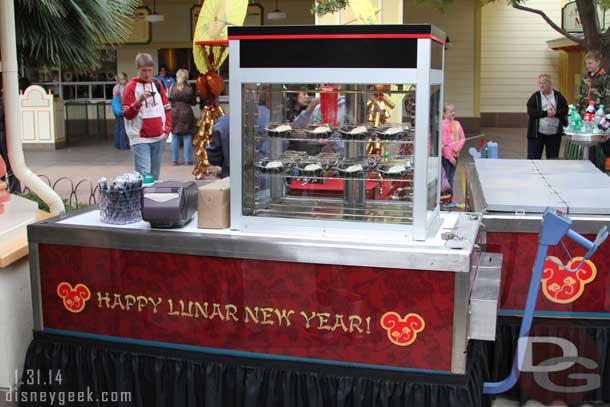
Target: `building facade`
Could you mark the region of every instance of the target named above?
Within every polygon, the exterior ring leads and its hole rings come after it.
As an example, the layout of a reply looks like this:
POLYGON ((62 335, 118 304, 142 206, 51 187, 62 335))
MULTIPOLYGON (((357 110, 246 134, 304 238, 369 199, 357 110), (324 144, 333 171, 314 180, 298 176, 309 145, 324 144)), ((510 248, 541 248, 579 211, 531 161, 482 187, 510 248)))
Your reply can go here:
MULTIPOLYGON (((556 87, 571 101, 574 97, 574 84, 582 69, 582 52, 555 43, 559 35, 537 15, 512 8, 502 1, 482 3, 477 0, 453 0, 443 12, 435 8, 433 2, 413 0, 371 0, 372 4, 381 10, 376 19, 383 24, 418 23, 431 23, 446 32, 450 40, 446 54, 445 85, 445 102, 456 105, 457 115, 470 132, 478 131, 482 127, 526 127, 526 100, 537 88, 537 76, 541 73, 550 73, 556 87)), ((143 32, 141 23, 134 31, 132 41, 115 50, 108 50, 108 62, 93 80, 77 81, 75 75, 60 72, 48 75, 47 85, 66 99, 109 99, 108 91, 113 83, 112 74, 125 71, 130 76, 135 75, 134 59, 138 52, 149 52, 158 64, 166 65, 171 72, 180 67, 188 68, 194 77, 197 73, 192 58, 192 32, 200 0, 156 0, 156 12, 164 16, 163 21, 145 25, 148 32, 143 32)), ((270 20, 266 15, 276 7, 275 0, 258 0, 259 15, 248 15, 249 21, 269 25, 316 24, 342 24, 350 21, 351 10, 317 19, 311 12, 313 0, 280 0, 277 7, 286 14, 286 19, 270 20)), ((556 23, 561 24, 561 9, 565 2, 561 0, 528 0, 527 6, 545 11, 556 23)), ((153 12, 153 0, 142 0, 142 4, 149 12, 153 12)), ((223 76, 231 75, 225 70, 223 76)))

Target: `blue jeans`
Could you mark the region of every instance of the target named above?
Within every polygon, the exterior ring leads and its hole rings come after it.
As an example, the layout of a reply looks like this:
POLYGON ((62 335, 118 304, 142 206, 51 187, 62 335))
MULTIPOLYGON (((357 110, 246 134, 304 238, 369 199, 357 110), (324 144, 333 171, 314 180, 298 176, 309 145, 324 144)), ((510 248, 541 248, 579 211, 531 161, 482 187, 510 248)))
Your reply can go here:
POLYGON ((442 165, 444 169, 450 185, 453 192, 454 178, 457 166, 457 157, 456 160, 456 165, 454 166, 449 160, 444 157, 442 157, 442 165))
POLYGON ((131 148, 134 158, 134 163, 135 171, 143 175, 150 174, 157 180, 160 178, 160 168, 163 158, 166 142, 165 138, 152 143, 143 143, 132 145, 131 148))
POLYGON ((183 135, 179 135, 173 134, 171 144, 171 154, 173 163, 177 163, 179 158, 179 152, 181 139, 183 141, 184 149, 183 156, 184 154, 184 164, 193 162, 193 149, 192 142, 193 136, 189 134, 183 135))

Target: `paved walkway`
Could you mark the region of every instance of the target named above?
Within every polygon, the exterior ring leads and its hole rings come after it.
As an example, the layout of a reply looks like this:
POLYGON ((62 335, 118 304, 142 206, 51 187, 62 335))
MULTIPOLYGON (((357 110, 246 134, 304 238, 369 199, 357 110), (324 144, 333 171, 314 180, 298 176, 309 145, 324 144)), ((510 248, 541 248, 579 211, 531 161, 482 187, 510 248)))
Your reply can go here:
MULTIPOLYGON (((39 175, 44 175, 52 185, 58 182, 54 189, 59 193, 62 198, 67 199, 70 195, 72 186, 83 180, 90 180, 94 187, 101 176, 109 179, 121 174, 134 171, 132 152, 128 150, 118 150, 113 147, 111 140, 94 145, 86 145, 69 147, 53 151, 25 151, 26 163, 33 172, 39 175), (61 178, 66 176, 69 180, 61 178)), ((161 171, 162 180, 184 180, 195 179, 192 174, 193 166, 178 165, 171 166, 170 147, 167 145, 161 171)), ((87 203, 90 195, 90 185, 86 182, 77 188, 79 202, 87 203)))

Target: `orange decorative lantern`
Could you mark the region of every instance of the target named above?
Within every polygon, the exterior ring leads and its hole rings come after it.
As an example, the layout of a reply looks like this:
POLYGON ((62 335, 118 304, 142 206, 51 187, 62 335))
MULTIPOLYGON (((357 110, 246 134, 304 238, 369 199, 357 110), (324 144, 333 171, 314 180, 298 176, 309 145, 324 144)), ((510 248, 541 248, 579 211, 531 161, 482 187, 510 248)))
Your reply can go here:
POLYGON ((208 99, 209 97, 209 92, 207 84, 207 80, 206 75, 201 74, 197 79, 196 85, 199 96, 203 99, 208 99))

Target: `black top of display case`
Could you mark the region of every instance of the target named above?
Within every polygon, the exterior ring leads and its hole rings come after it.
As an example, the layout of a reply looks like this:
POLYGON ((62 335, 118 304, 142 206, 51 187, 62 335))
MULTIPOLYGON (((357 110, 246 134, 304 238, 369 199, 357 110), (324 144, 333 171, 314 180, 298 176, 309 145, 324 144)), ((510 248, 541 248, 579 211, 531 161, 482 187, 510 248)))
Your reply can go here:
POLYGON ((417 68, 417 51, 419 39, 431 39, 432 60, 431 65, 432 69, 442 69, 442 50, 446 37, 444 33, 430 24, 422 25, 335 25, 313 26, 258 26, 228 27, 229 40, 239 40, 244 43, 239 50, 241 68, 417 68))
POLYGON ((399 24, 395 25, 297 25, 275 26, 228 26, 228 35, 230 40, 236 39, 243 40, 268 39, 293 39, 358 38, 430 38, 443 44, 446 40, 446 34, 431 24, 399 24))

